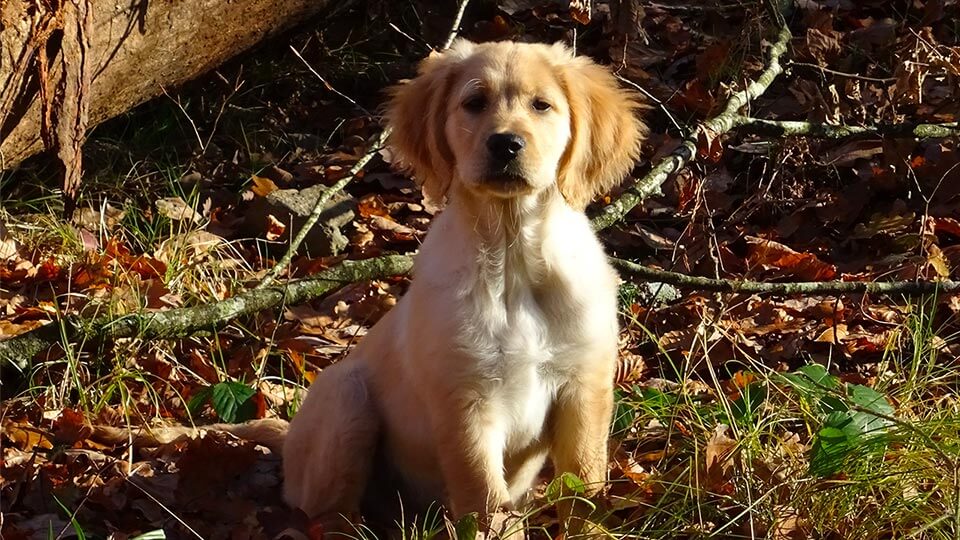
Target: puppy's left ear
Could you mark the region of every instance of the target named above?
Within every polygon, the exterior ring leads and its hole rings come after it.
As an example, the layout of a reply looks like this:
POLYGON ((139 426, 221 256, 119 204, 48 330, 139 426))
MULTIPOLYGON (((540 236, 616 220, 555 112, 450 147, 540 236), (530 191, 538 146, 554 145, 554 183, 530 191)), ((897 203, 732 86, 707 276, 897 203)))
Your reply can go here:
POLYGON ((564 47, 566 61, 558 66, 565 89, 571 116, 571 138, 561 161, 558 173, 559 190, 572 207, 583 210, 594 197, 619 183, 632 168, 639 154, 641 142, 647 133, 647 127, 636 115, 644 107, 635 93, 622 88, 614 75, 606 68, 585 57, 575 56, 564 47))

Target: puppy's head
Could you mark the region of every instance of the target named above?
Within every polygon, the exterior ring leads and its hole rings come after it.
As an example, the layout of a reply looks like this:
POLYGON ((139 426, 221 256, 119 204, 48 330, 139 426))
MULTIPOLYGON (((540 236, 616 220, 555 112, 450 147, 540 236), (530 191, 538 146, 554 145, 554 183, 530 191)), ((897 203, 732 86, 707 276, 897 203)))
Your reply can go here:
POLYGON ((622 89, 610 72, 586 58, 574 56, 566 46, 506 42, 475 44, 462 40, 444 53, 433 55, 422 62, 416 79, 394 87, 387 108, 388 121, 394 130, 389 142, 423 187, 427 197, 440 201, 454 181, 480 195, 508 198, 541 191, 556 184, 569 204, 582 209, 596 194, 610 188, 628 172, 636 158, 644 128, 634 114, 639 105, 633 94, 622 89))

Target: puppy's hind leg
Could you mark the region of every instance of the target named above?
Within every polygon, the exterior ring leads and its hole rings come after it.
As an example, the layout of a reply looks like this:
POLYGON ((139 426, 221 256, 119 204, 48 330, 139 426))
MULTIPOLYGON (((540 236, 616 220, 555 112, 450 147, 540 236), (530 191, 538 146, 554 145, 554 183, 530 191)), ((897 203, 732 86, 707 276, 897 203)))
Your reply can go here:
POLYGON ((349 517, 358 513, 361 499, 370 476, 376 449, 380 422, 362 365, 354 359, 327 367, 312 385, 304 402, 292 421, 283 450, 284 496, 289 505, 303 510, 309 517, 337 521, 340 515, 349 517))

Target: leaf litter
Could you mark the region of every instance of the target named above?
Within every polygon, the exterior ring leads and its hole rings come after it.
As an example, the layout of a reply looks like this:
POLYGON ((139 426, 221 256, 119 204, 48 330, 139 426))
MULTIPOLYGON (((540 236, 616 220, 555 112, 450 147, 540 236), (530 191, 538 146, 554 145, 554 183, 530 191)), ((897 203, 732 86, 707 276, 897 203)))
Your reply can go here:
MULTIPOLYGON (((915 301, 876 297, 711 295, 685 289, 677 299, 657 304, 622 291, 621 388, 610 485, 602 501, 610 527, 654 531, 670 522, 679 537, 734 533, 787 538, 860 536, 857 519, 819 520, 796 499, 850 478, 858 451, 886 459, 906 454, 899 427, 883 419, 911 413, 916 404, 888 399, 918 364, 891 357, 890 350, 921 350, 943 366, 955 366, 957 295, 915 301), (699 517, 666 522, 658 510, 677 485, 698 485, 699 517), (813 364, 831 367, 816 377, 828 390, 770 376, 801 373, 813 364), (806 412, 759 435, 756 423, 777 408, 806 412), (758 496, 750 488, 768 494, 748 513, 739 505, 758 496)), ((154 427, 289 416, 316 373, 342 358, 404 291, 406 280, 396 279, 346 285, 322 300, 241 319, 208 334, 166 343, 121 340, 56 347, 39 355, 30 376, 14 375, 2 401, 3 537, 74 535, 73 517, 87 534, 124 539, 162 528, 169 537, 302 538, 316 533, 305 517, 281 504, 279 458, 263 448, 218 431, 148 447, 105 445, 90 438, 91 425, 154 427)), ((235 102, 207 152, 184 147, 173 185, 149 152, 136 161, 136 192, 88 188, 73 224, 51 224, 49 217, 21 206, 0 210, 0 337, 9 337, 69 316, 91 316, 194 305, 228 297, 256 283, 275 258, 269 250, 289 232, 276 216, 252 237, 240 231, 251 202, 278 190, 332 185, 355 163, 378 128, 375 120, 335 98, 285 53, 265 49, 223 69, 261 68, 276 75, 235 102), (251 138, 230 126, 246 122, 263 127, 251 138)), ((713 277, 779 281, 956 279, 960 257, 960 162, 955 139, 859 139, 771 138, 736 132, 698 134, 702 165, 684 170, 603 237, 613 254, 660 268, 713 277)), ((958 54, 955 1, 914 0, 901 13, 889 2, 805 2, 796 3, 793 43, 785 74, 744 113, 754 117, 860 126, 900 122, 957 122, 958 54)), ((640 12, 624 12, 626 3, 503 2, 479 7, 462 28, 473 39, 570 40, 577 31, 579 51, 606 61, 665 105, 648 113, 653 132, 639 170, 677 146, 677 129, 704 119, 762 68, 766 21, 758 2, 729 9, 716 3, 646 4, 640 12)), ((404 8, 373 4, 322 31, 305 30, 291 38, 334 85, 374 109, 387 82, 410 75, 423 46, 398 37, 387 22, 405 21, 410 36, 440 35, 448 21, 425 3, 416 2, 428 18, 410 17, 404 8), (362 26, 369 40, 348 33, 362 26)), ((342 254, 299 256, 290 267, 291 278, 309 276, 348 259, 415 250, 437 209, 422 199, 412 182, 390 171, 388 150, 347 189, 357 202, 356 217, 342 229, 349 242, 342 254)), ((90 178, 111 174, 95 133, 85 158, 90 178)), ((226 89, 212 76, 180 91, 186 96, 226 89)), ((949 376, 922 399, 957 401, 949 376)), ((555 533, 557 517, 548 509, 528 520, 555 533)), ((213 116, 199 104, 192 110, 204 130, 213 116)), ((24 186, 4 197, 26 199, 30 192, 24 186)), ((537 492, 548 498, 548 472, 537 492)), ((131 117, 150 122, 149 110, 131 117)))

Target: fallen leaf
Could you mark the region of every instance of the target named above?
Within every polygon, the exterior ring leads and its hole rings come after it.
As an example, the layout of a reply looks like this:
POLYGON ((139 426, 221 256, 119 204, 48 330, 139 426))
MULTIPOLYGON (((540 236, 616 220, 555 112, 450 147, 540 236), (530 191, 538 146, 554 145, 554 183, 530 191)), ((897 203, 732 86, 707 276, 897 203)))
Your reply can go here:
POLYGON ((174 221, 190 221, 196 223, 203 221, 203 216, 197 212, 180 197, 168 197, 157 200, 155 204, 160 214, 165 216, 174 221))
POLYGON ((818 342, 835 343, 841 343, 849 334, 848 329, 846 324, 841 323, 827 328, 816 337, 814 341, 818 342))
POLYGON ((588 25, 591 20, 591 11, 590 0, 569 0, 569 12, 572 19, 582 25, 588 25))
POLYGON ((9 234, 3 221, 0 219, 0 260, 13 259, 17 254, 18 243, 9 234))
POLYGON ((266 239, 272 241, 276 241, 284 235, 286 230, 286 225, 278 219, 273 214, 267 214, 267 229, 265 232, 266 239))
POLYGON ((2 424, 3 428, 2 433, 22 450, 29 451, 35 448, 51 449, 53 446, 46 433, 36 428, 29 424, 9 421, 6 421, 2 424))
POLYGON ((251 190, 257 195, 261 197, 265 197, 271 193, 279 189, 279 188, 271 179, 254 175, 251 177, 252 185, 251 190))
POLYGON ((793 276, 806 281, 822 281, 834 279, 837 273, 835 266, 822 261, 812 254, 798 252, 783 244, 774 241, 756 237, 747 237, 748 253, 748 263, 754 267, 758 266, 766 270, 773 270, 777 277, 793 276))
POLYGON ((705 450, 705 459, 707 476, 711 490, 726 493, 731 489, 730 482, 732 478, 731 474, 733 463, 732 455, 737 445, 735 440, 731 439, 727 434, 729 426, 718 423, 707 442, 705 450))

